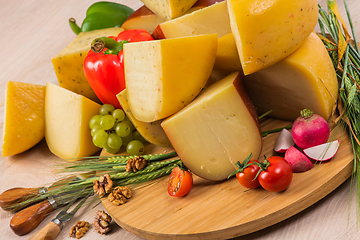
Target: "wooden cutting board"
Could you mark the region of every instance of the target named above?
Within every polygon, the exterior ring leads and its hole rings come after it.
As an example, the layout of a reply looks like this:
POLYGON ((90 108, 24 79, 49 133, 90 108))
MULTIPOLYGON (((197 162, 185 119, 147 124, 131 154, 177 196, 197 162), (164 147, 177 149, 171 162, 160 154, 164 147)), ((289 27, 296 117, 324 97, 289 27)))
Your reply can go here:
MULTIPOLYGON (((167 192, 167 185, 168 177, 165 177, 151 185, 134 191, 133 197, 124 205, 118 206, 111 203, 105 198, 102 202, 116 223, 126 230, 138 236, 148 239, 227 239, 251 233, 275 224, 290 217, 312 205, 330 193, 351 176, 353 165, 352 148, 347 133, 339 126, 333 130, 329 140, 339 139, 341 143, 339 150, 335 157, 328 162, 316 163, 313 169, 303 173, 295 173, 290 187, 282 193, 272 193, 260 188, 258 189, 248 190, 241 186, 235 178, 221 182, 213 182, 194 176, 194 184, 192 190, 187 196, 180 198, 170 197, 167 192)), ((261 156, 271 156, 275 154, 273 148, 279 133, 274 133, 264 138, 264 144, 261 156)), ((288 126, 291 123, 272 119, 268 119, 261 123, 262 131, 288 126)), ((170 149, 149 145, 146 150, 146 154, 164 152, 170 149)))

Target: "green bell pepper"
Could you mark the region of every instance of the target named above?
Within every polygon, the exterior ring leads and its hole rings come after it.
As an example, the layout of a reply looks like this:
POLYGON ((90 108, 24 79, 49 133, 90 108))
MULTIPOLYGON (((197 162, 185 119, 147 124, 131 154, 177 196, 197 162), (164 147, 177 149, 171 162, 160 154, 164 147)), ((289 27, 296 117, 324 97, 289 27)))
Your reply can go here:
POLYGON ((127 6, 113 2, 101 1, 93 4, 88 8, 86 14, 86 16, 80 28, 76 23, 76 21, 73 17, 69 19, 69 25, 76 35, 77 33, 89 31, 113 27, 121 27, 122 23, 135 11, 127 6))

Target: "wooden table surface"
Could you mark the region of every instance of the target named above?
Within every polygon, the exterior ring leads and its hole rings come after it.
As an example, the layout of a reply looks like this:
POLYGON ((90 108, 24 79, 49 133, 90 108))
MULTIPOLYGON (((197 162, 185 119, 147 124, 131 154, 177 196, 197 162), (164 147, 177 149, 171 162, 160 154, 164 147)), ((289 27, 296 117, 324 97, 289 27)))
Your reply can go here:
MULTIPOLYGON (((46 82, 58 83, 50 59, 74 39, 75 35, 70 29, 67 22, 68 18, 73 17, 81 23, 85 16, 85 10, 96 0, 64 0, 60 1, 48 0, 21 0, 11 1, 0 0, 0 40, 3 53, 0 62, 0 128, 3 129, 4 95, 7 81, 16 81, 33 83, 45 85, 46 82)), ((355 193, 355 188, 350 178, 345 183, 323 199, 302 212, 284 221, 263 230, 238 238, 238 240, 259 239, 295 240, 300 239, 360 239, 360 232, 357 228, 355 193)), ((50 166, 55 157, 49 151, 44 140, 34 148, 22 154, 15 156, 0 159, 0 193, 12 187, 38 187, 54 181, 56 177, 51 170, 50 166)), ((0 239, 12 240, 19 239, 27 239, 43 227, 56 215, 57 211, 48 216, 33 232, 21 237, 14 234, 8 225, 13 214, 0 209, 0 239)), ((105 210, 101 203, 93 208, 94 204, 81 209, 71 221, 67 223, 57 239, 71 239, 68 235, 70 227, 78 220, 92 221, 96 210, 105 210)), ((82 239, 132 239, 136 240, 140 238, 122 229, 113 222, 113 230, 110 234, 103 236, 90 229, 82 239)), ((357 37, 360 38, 360 3, 356 0, 348 0, 349 7, 351 12, 357 37)), ((143 4, 138 0, 116 0, 135 9, 143 4)), ((343 1, 338 1, 340 11, 344 13, 343 1)), ((326 8, 326 0, 318 0, 319 4, 326 8)))

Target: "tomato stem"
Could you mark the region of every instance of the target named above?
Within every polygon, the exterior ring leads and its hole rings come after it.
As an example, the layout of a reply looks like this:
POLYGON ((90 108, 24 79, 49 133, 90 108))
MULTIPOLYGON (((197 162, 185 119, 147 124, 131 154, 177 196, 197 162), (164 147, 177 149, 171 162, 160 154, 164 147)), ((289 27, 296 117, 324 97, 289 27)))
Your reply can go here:
POLYGON ((102 51, 106 48, 108 49, 103 53, 106 54, 113 54, 118 55, 121 50, 123 49, 123 45, 124 43, 128 43, 130 41, 125 40, 118 42, 115 40, 111 38, 107 37, 101 37, 93 40, 91 44, 91 50, 96 53, 98 53, 102 51))
POLYGON ((255 180, 259 175, 262 171, 266 171, 270 164, 269 160, 266 159, 268 158, 264 155, 265 160, 262 162, 254 162, 255 165, 259 166, 260 169, 259 170, 257 174, 256 175, 253 180, 255 180))
POLYGON ((240 163, 238 160, 237 163, 235 165, 237 168, 237 170, 232 173, 228 176, 228 179, 234 175, 237 175, 235 174, 243 172, 245 168, 251 165, 252 164, 248 162, 252 159, 252 153, 250 153, 248 157, 242 162, 244 163, 240 163))

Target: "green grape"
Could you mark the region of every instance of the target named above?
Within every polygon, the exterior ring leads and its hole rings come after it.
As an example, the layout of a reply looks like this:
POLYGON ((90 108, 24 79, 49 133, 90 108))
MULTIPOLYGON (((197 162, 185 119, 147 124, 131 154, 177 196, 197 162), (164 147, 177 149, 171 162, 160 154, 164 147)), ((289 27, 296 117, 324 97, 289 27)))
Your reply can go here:
POLYGON ((130 141, 134 140, 133 134, 131 132, 128 136, 124 137, 122 137, 122 144, 123 146, 127 146, 129 142, 132 142, 130 141))
POLYGON ((109 133, 109 136, 107 140, 107 144, 110 148, 115 149, 120 149, 120 148, 122 145, 122 138, 120 136, 115 133, 111 133, 110 135, 109 133))
POLYGON ((131 132, 131 128, 130 127, 127 123, 123 122, 121 122, 117 124, 115 130, 117 135, 121 136, 119 137, 124 137, 128 136, 131 132))
POLYGON ((104 104, 100 107, 99 112, 99 114, 102 115, 112 115, 112 114, 115 109, 115 107, 110 104, 104 104))
POLYGON ((100 125, 98 125, 94 126, 91 130, 91 136, 95 136, 94 135, 98 130, 102 129, 100 125))
POLYGON ((112 154, 116 154, 120 149, 121 148, 115 149, 111 148, 108 144, 105 144, 103 147, 103 149, 107 152, 112 154))
POLYGON ((124 120, 125 116, 125 114, 123 110, 121 109, 115 109, 112 114, 116 121, 116 122, 120 122, 124 120))
POLYGON ((115 118, 111 115, 105 115, 103 116, 102 117, 100 123, 101 127, 105 130, 109 130, 110 129, 114 126, 115 122, 115 118))
POLYGON ((100 126, 100 121, 102 117, 102 115, 95 115, 90 119, 89 124, 90 129, 92 129, 96 126, 100 126))
POLYGON ((133 140, 127 144, 126 150, 129 155, 140 155, 144 153, 145 148, 143 143, 137 140, 133 140))
POLYGON ((131 133, 132 132, 136 130, 133 124, 127 116, 126 116, 122 122, 123 122, 127 123, 130 128, 131 133))
POLYGON ((134 140, 137 140, 143 143, 147 142, 143 137, 138 131, 135 131, 133 132, 134 140))
POLYGON ((97 130, 94 134, 92 139, 95 146, 102 148, 106 144, 108 136, 108 133, 104 132, 106 131, 102 129, 98 129, 100 130, 97 130))

